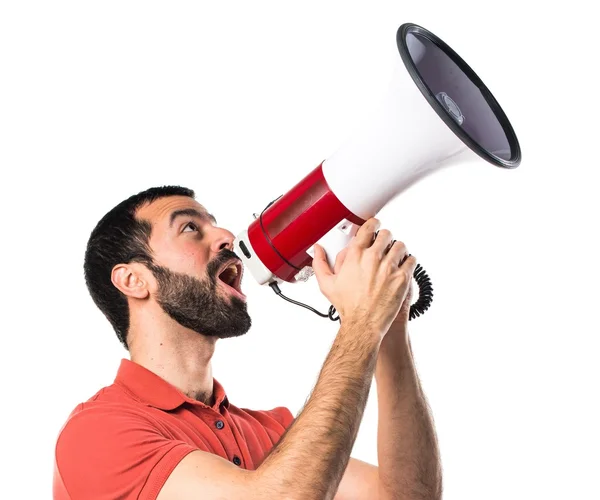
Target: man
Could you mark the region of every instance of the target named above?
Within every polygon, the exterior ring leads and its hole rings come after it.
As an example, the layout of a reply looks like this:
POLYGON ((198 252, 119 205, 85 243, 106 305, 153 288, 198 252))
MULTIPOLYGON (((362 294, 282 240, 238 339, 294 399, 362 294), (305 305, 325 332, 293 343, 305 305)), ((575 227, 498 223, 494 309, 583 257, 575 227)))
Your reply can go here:
POLYGON ((408 498, 429 500, 441 498, 441 472, 435 431, 415 369, 406 328, 411 295, 410 286, 416 263, 401 242, 392 241, 388 230, 377 231, 380 222, 372 218, 362 226, 348 248, 339 253, 332 271, 321 247, 316 248, 313 266, 321 290, 336 308, 342 323, 310 398, 296 419, 285 406, 263 411, 240 409, 229 402, 222 386, 212 376, 211 361, 217 339, 244 335, 252 325, 240 285, 241 263, 232 250, 235 235, 220 227, 189 189, 173 186, 149 189, 122 202, 103 217, 89 237, 84 266, 86 282, 93 299, 105 315, 132 359, 123 359, 114 382, 74 409, 57 438, 53 489, 55 500, 132 499, 148 500, 227 499, 330 499, 343 500, 408 498), (379 410, 378 439, 378 467, 349 457, 363 413, 373 376, 377 379, 379 410))

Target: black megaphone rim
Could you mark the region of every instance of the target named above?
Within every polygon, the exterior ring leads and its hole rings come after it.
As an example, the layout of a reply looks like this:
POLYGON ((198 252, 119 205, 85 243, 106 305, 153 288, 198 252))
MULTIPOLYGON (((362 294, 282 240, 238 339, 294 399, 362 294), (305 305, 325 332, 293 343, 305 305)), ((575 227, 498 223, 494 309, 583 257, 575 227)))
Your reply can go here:
POLYGON ((397 44, 400 55, 411 77, 425 98, 440 117, 446 124, 468 147, 482 158, 496 166, 510 169, 518 167, 521 161, 521 149, 513 127, 498 102, 487 87, 473 70, 453 49, 437 36, 421 26, 411 23, 403 23, 397 31, 397 44), (508 161, 491 153, 476 142, 443 108, 422 78, 413 61, 408 49, 406 38, 409 33, 415 33, 427 38, 445 53, 479 89, 487 103, 493 111, 505 133, 511 149, 511 157, 508 161))

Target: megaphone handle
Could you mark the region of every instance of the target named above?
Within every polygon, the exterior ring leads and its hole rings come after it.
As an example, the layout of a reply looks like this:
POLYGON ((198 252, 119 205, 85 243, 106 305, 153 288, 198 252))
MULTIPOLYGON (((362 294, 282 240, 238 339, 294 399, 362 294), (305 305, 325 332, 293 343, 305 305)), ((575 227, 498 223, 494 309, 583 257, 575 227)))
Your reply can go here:
MULTIPOLYGON (((351 240, 356 234, 360 226, 345 219, 339 223, 319 240, 317 242, 325 251, 328 263, 333 270, 337 254, 347 247, 351 240)), ((307 253, 314 258, 314 246, 307 250, 307 253)))
MULTIPOLYGON (((345 220, 343 220, 317 242, 325 250, 328 262, 332 269, 334 266, 335 260, 339 252, 345 248, 356 234, 360 226, 345 220)), ((433 290, 431 280, 421 265, 417 264, 413 276, 419 288, 419 296, 417 301, 410 306, 409 321, 423 314, 429 307, 432 301, 433 295, 433 290)), ((314 258, 314 250, 312 246, 307 252, 314 258)), ((333 313, 330 309, 329 316, 333 313)))

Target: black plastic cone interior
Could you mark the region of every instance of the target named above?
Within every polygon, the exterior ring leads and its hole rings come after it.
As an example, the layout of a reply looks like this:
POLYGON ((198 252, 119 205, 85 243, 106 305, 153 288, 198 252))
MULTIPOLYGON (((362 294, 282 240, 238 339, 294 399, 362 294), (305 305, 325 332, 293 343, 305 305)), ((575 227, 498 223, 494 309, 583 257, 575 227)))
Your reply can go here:
POLYGON ((464 143, 480 156, 495 165, 507 168, 514 168, 519 165, 521 158, 520 146, 511 124, 495 98, 481 80, 462 58, 438 37, 420 26, 410 23, 406 23, 399 27, 397 34, 398 48, 403 61, 412 78, 424 96, 442 119, 464 143))

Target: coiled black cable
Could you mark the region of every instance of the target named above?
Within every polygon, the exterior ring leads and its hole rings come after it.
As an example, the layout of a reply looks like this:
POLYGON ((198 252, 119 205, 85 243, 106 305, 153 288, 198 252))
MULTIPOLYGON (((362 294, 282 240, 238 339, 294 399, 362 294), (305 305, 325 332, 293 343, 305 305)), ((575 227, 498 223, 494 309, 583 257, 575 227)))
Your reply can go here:
POLYGON ((419 299, 410 307, 409 320, 411 320, 423 314, 429 307, 433 298, 433 289, 431 281, 429 277, 421 265, 417 263, 413 276, 419 288, 419 299))

